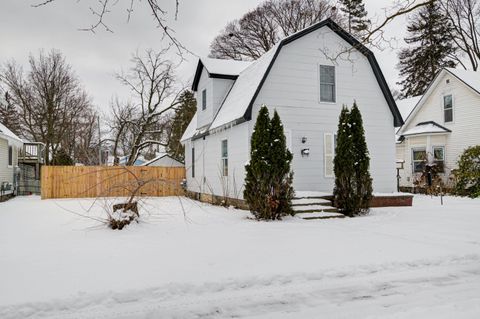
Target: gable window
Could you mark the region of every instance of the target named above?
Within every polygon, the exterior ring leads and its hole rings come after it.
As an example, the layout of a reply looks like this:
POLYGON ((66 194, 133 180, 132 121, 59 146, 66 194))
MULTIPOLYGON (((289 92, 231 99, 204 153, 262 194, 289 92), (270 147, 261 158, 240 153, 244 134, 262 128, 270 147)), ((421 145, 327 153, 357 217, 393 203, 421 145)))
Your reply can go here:
POLYGON ((427 158, 426 155, 427 157, 426 149, 424 148, 415 148, 417 149, 412 149, 412 162, 413 172, 416 173, 420 173, 424 171, 427 158))
POLYGON ((205 88, 202 92, 202 110, 205 110, 206 109, 207 101, 206 90, 205 88))
POLYGON ((13 164, 13 146, 8 146, 8 166, 12 166, 13 164))
POLYGON ((222 174, 224 176, 228 176, 228 141, 226 140, 222 140, 221 145, 221 156, 222 174))
POLYGON ((335 86, 335 66, 320 65, 320 102, 329 102, 333 103, 336 101, 335 86))
POLYGON ((445 152, 445 148, 442 146, 434 146, 433 149, 433 156, 434 162, 437 168, 437 171, 442 173, 444 172, 445 152))
POLYGON ((453 120, 453 102, 452 95, 447 95, 443 97, 443 101, 444 117, 444 121, 445 123, 454 121, 453 120))
POLYGON ((192 147, 191 155, 192 157, 191 169, 192 171, 192 178, 196 177, 195 176, 195 148, 192 147))

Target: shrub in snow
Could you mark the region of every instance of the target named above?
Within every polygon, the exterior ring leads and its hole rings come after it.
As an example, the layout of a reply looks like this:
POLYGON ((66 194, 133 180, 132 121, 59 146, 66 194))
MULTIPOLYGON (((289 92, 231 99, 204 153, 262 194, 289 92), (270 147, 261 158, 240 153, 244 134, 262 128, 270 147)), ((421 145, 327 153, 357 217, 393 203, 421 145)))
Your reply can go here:
POLYGON ((344 105, 340 115, 337 136, 337 144, 335 150, 334 167, 335 179, 334 196, 335 204, 341 213, 351 217, 368 212, 370 203, 372 196, 372 181, 369 171, 369 155, 364 133, 363 122, 360 112, 355 102, 350 112, 344 105))
POLYGON ((480 197, 480 145, 467 148, 461 156, 458 162, 458 168, 456 172, 457 183, 455 189, 457 194, 463 196, 468 196, 473 198, 480 197))
POLYGON ((292 187, 293 175, 290 169, 290 165, 292 158, 292 154, 287 150, 285 136, 279 115, 276 111, 271 121, 268 110, 266 106, 262 106, 259 113, 251 139, 251 150, 249 163, 245 165, 246 171, 244 197, 251 211, 257 219, 275 220, 289 214, 293 214, 291 207, 291 201, 293 197, 293 189, 292 187))
POLYGON ((117 229, 121 230, 122 229, 133 221, 137 220, 139 216, 137 202, 129 202, 127 203, 122 203, 113 205, 113 213, 108 215, 108 223, 109 227, 113 229, 117 229))

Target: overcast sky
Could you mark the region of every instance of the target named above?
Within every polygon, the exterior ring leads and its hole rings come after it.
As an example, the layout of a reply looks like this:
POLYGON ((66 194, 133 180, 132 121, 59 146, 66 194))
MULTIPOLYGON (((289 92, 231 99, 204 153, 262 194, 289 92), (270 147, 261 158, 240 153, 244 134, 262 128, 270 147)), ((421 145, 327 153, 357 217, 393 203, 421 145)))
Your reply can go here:
MULTIPOLYGON (((126 5, 131 1, 120 0, 114 10, 106 19, 106 23, 114 30, 112 34, 99 28, 95 34, 77 30, 89 26, 95 21, 89 10, 89 6, 96 6, 96 0, 57 0, 52 4, 38 8, 30 7, 41 0, 1 0, 0 9, 0 64, 12 59, 26 66, 29 53, 37 54, 40 49, 49 50, 53 48, 60 50, 80 79, 94 103, 100 110, 107 110, 109 102, 114 95, 126 97, 129 93, 125 87, 120 86, 114 76, 115 72, 128 68, 132 53, 150 48, 157 49, 162 47, 161 34, 146 7, 146 1, 138 2, 129 22, 127 23, 126 5)), ((175 30, 177 38, 190 50, 198 56, 208 56, 210 43, 229 21, 236 19, 262 2, 258 0, 180 0, 178 19, 170 24, 175 30)), ((399 72, 394 68, 397 62, 395 50, 389 49, 380 50, 373 49, 389 85, 394 86, 399 72)), ((181 81, 188 84, 194 74, 197 58, 192 55, 176 70, 181 81)), ((369 14, 380 19, 383 15, 383 8, 390 6, 391 0, 364 0, 369 14)), ((402 39, 405 33, 405 18, 396 21, 386 29, 386 36, 402 39)), ((162 0, 170 6, 168 15, 173 16, 174 0, 162 0)))

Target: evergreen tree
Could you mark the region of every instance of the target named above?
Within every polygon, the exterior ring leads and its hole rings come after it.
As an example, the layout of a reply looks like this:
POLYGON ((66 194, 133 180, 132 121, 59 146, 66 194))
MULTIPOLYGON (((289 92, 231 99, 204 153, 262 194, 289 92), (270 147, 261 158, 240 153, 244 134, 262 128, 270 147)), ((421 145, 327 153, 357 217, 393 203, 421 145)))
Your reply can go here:
POLYGON ((180 141, 182 136, 193 117, 196 111, 196 100, 192 91, 186 90, 180 95, 179 99, 181 102, 178 107, 175 111, 175 114, 172 122, 172 126, 170 136, 166 148, 167 153, 171 156, 181 161, 184 161, 184 148, 180 141))
POLYGON ((5 92, 0 98, 0 122, 18 136, 20 136, 21 130, 20 122, 20 118, 19 114, 14 105, 10 102, 10 98, 8 92, 5 92))
POLYGON ((355 168, 354 166, 353 147, 349 122, 349 117, 350 113, 347 107, 343 106, 342 110, 339 117, 334 162, 335 185, 333 194, 336 207, 344 214, 349 215, 353 210, 354 204, 353 206, 351 195, 353 194, 352 181, 352 174, 355 168))
POLYGON ((271 180, 270 169, 268 162, 268 156, 270 148, 270 128, 271 124, 267 106, 262 106, 257 117, 251 139, 250 160, 246 167, 246 173, 244 197, 249 206, 250 210, 257 219, 267 219, 270 215, 269 206, 267 201, 269 190, 269 181, 271 180))
POLYGON ((364 213, 368 212, 369 206, 372 196, 372 180, 369 171, 370 158, 365 136, 362 117, 355 101, 350 113, 349 120, 352 142, 352 152, 354 162, 355 172, 353 195, 355 198, 354 203, 357 205, 354 208, 354 213, 364 213))
POLYGON ((269 153, 269 159, 272 177, 271 197, 269 201, 272 209, 272 219, 279 219, 285 215, 292 215, 293 211, 291 207, 291 203, 294 193, 292 185, 293 177, 290 167, 293 156, 287 148, 283 126, 280 117, 275 110, 271 123, 270 137, 271 145, 269 153))
POLYGON ((337 145, 335 151, 334 167, 335 177, 335 182, 334 195, 335 203, 340 212, 351 217, 368 212, 370 202, 372 195, 372 181, 369 171, 369 161, 368 148, 366 142, 361 114, 355 102, 350 112, 344 105, 340 115, 337 136, 337 145))
POLYGON ((246 173, 244 197, 251 211, 257 219, 274 220, 293 213, 291 206, 291 201, 293 197, 293 189, 292 187, 293 175, 290 169, 290 164, 292 159, 292 155, 288 150, 282 124, 279 116, 276 111, 271 121, 267 106, 262 106, 259 112, 251 139, 250 161, 246 166, 246 173))
POLYGON ((352 34, 360 38, 364 37, 370 28, 371 22, 367 17, 367 12, 364 5, 363 0, 340 0, 341 7, 341 11, 345 13, 347 21, 347 31, 352 34))
POLYGON ((421 8, 412 18, 407 28, 409 36, 403 40, 410 46, 401 50, 398 56, 400 61, 398 65, 400 77, 404 79, 397 83, 401 85, 402 97, 411 97, 423 94, 440 69, 446 67, 455 67, 456 63, 449 58, 457 51, 452 39, 450 36, 451 24, 443 13, 437 0, 433 2, 421 8))

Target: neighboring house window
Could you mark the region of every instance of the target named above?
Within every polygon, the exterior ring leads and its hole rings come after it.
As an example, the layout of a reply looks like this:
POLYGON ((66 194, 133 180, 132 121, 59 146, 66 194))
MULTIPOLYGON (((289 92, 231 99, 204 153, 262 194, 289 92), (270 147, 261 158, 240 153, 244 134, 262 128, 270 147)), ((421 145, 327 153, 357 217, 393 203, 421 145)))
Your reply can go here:
POLYGON ((12 166, 13 164, 13 146, 8 146, 8 166, 12 166))
POLYGON ((444 173, 445 152, 445 150, 443 146, 434 146, 433 149, 433 156, 434 162, 436 165, 438 169, 438 172, 444 173))
POLYGON ((336 142, 335 139, 335 135, 331 133, 324 133, 324 173, 325 177, 334 177, 334 166, 335 146, 336 142))
POLYGON ((452 95, 447 95, 443 97, 444 118, 444 121, 445 123, 454 121, 453 120, 453 102, 452 95))
POLYGON ((424 148, 419 148, 417 149, 412 149, 412 158, 413 172, 416 173, 423 172, 425 168, 426 159, 427 159, 426 149, 424 148))
POLYGON ((195 148, 192 147, 191 155, 192 157, 191 169, 192 171, 192 178, 196 177, 195 176, 195 148))
POLYGON ((207 101, 206 90, 205 88, 202 92, 202 110, 205 110, 206 109, 207 101))
POLYGON ((334 103, 336 101, 335 90, 335 66, 320 65, 320 102, 330 102, 334 103))
POLYGON ((221 156, 222 172, 223 176, 228 176, 228 141, 226 140, 222 140, 221 145, 221 156))

